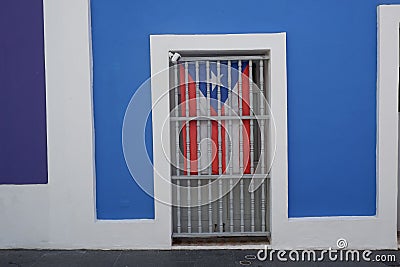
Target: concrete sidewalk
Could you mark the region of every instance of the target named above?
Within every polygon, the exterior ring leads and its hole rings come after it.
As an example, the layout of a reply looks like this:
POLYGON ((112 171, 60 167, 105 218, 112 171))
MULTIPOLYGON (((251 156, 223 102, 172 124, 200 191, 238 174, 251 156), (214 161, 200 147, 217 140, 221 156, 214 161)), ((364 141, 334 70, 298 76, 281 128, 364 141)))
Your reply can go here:
POLYGON ((160 251, 156 250, 126 251, 74 250, 70 251, 66 250, 0 250, 0 267, 6 266, 37 267, 73 267, 77 266, 88 267, 116 267, 147 266, 249 266, 298 266, 302 267, 311 266, 385 266, 400 266, 400 251, 375 251, 372 255, 380 254, 383 255, 395 255, 397 260, 385 263, 377 262, 345 262, 341 261, 333 262, 325 260, 321 262, 308 262, 304 261, 294 262, 281 262, 277 260, 272 262, 264 261, 260 261, 256 259, 257 250, 170 250, 160 251))

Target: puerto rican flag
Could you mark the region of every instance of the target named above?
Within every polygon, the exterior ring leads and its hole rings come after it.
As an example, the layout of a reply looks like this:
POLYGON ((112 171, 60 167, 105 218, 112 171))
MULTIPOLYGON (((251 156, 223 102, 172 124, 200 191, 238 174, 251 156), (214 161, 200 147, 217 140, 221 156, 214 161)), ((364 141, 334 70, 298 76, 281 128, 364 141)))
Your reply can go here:
MULTIPOLYGON (((199 62, 199 67, 196 75, 196 66, 194 62, 188 63, 188 76, 186 81, 185 76, 185 64, 179 64, 180 96, 180 107, 182 116, 186 116, 186 101, 188 101, 189 113, 190 117, 219 116, 250 116, 249 98, 249 61, 242 61, 240 71, 238 61, 231 61, 230 88, 228 81, 229 75, 227 62, 221 61, 219 74, 216 62, 209 62, 209 71, 207 80, 207 68, 205 62, 199 62), (239 75, 241 75, 242 84, 241 91, 241 98, 239 92, 239 75), (207 95, 207 81, 209 86, 209 95, 207 95), (242 114, 240 114, 240 100, 242 107, 242 114), (197 93, 196 78, 199 84, 197 93), (218 105, 220 105, 220 114, 218 114, 218 105), (217 91, 220 90, 220 99, 217 91), (197 104, 199 104, 199 112, 197 109, 197 104), (207 107, 210 106, 210 114, 207 107)), ((190 175, 205 174, 209 174, 211 169, 211 174, 226 174, 230 173, 229 165, 231 160, 233 174, 250 174, 250 120, 246 119, 242 120, 242 156, 240 152, 240 119, 233 119, 230 127, 226 120, 211 120, 211 137, 208 131, 208 120, 200 120, 200 126, 198 131, 196 120, 192 120, 182 126, 184 165, 184 175, 187 175, 188 170, 188 149, 190 149, 190 175), (211 138, 211 157, 209 157, 208 150, 208 143, 211 138), (187 136, 186 127, 189 127, 189 146, 187 146, 187 136), (221 143, 222 158, 220 163, 219 144, 219 140, 221 143), (240 160, 242 160, 243 171, 241 172, 240 165, 240 160), (200 153, 200 158, 198 158, 198 148, 200 153), (230 148, 230 142, 232 142, 232 148, 230 148), (198 136, 200 141, 198 146, 198 136), (219 128, 219 121, 221 124, 219 128)))

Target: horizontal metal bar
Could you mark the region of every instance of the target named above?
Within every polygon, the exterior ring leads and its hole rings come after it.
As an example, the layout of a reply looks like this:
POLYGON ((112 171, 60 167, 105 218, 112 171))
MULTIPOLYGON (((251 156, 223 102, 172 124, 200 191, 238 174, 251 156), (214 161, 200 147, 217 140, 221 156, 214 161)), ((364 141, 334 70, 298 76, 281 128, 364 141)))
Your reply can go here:
POLYGON ((270 232, 215 232, 211 233, 173 233, 172 236, 174 238, 198 237, 204 238, 211 237, 239 237, 246 236, 246 237, 250 236, 255 237, 259 236, 261 237, 265 236, 266 237, 270 237, 270 232))
POLYGON ((173 180, 177 180, 200 179, 254 179, 269 179, 271 175, 259 174, 254 174, 234 175, 211 175, 205 174, 203 175, 192 175, 188 176, 182 175, 178 176, 174 175, 171 177, 173 180))
POLYGON ((241 55, 237 56, 203 56, 205 57, 199 56, 183 56, 178 60, 178 64, 179 62, 206 61, 226 61, 231 60, 229 61, 246 60, 268 60, 270 56, 264 55, 241 55))
POLYGON ((252 120, 250 119, 259 120, 265 120, 270 119, 270 115, 262 115, 258 116, 209 116, 211 117, 203 116, 199 116, 179 117, 170 116, 171 121, 190 121, 192 120, 203 121, 216 120, 214 121, 221 120, 252 120))

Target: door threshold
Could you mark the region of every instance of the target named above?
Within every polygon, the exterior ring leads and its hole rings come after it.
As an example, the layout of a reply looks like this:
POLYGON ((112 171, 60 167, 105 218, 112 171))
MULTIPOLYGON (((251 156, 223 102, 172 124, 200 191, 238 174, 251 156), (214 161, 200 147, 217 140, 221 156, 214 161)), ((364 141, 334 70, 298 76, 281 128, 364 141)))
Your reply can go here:
POLYGON ((224 237, 202 238, 195 238, 173 238, 172 248, 175 249, 262 249, 270 245, 269 238, 265 237, 224 237))
POLYGON ((269 243, 267 242, 263 244, 214 244, 198 245, 192 244, 194 245, 174 245, 170 248, 173 250, 256 250, 265 249, 266 246, 269 250, 271 248, 269 243))

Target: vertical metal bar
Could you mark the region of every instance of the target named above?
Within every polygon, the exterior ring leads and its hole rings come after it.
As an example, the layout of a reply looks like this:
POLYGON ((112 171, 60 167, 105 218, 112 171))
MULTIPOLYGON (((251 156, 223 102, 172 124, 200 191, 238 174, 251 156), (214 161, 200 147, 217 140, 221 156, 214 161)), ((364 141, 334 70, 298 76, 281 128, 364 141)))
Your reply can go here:
POLYGON ((210 120, 211 114, 211 105, 210 100, 211 102, 210 83, 209 85, 210 77, 210 62, 208 61, 206 61, 206 70, 207 84, 206 82, 207 90, 207 106, 208 118, 207 125, 208 141, 207 146, 208 144, 208 150, 207 148, 208 154, 207 152, 208 156, 207 164, 209 164, 208 171, 209 169, 209 175, 213 174, 212 173, 212 168, 211 164, 212 160, 211 159, 212 155, 211 142, 211 118, 210 120))
POLYGON ((223 232, 223 203, 222 186, 222 180, 224 179, 219 179, 219 185, 218 183, 219 193, 219 231, 222 232, 223 232))
MULTIPOLYGON (((218 172, 221 176, 222 172, 222 136, 221 121, 219 118, 218 123, 218 172)), ((217 113, 220 118, 221 114, 221 102, 222 104, 221 97, 221 88, 220 83, 221 85, 220 77, 221 69, 220 65, 220 61, 217 61, 217 108, 218 112, 217 113)), ((219 179, 218 183, 219 195, 219 231, 223 233, 223 210, 222 189, 222 179, 219 179)))
MULTIPOLYGON (((197 60, 195 63, 195 71, 196 93, 196 114, 198 118, 201 114, 200 113, 200 103, 199 101, 200 97, 199 92, 200 94, 199 85, 199 63, 197 60)), ((200 159, 201 153, 200 142, 201 138, 200 133, 201 135, 200 126, 200 122, 197 118, 196 122, 197 124, 197 151, 198 175, 200 175, 201 167, 201 163, 200 159)), ((200 233, 202 232, 201 215, 201 181, 202 180, 198 179, 198 191, 197 189, 198 195, 198 232, 200 233)))
MULTIPOLYGON (((179 98, 178 94, 179 90, 178 71, 178 64, 175 64, 174 68, 175 90, 175 117, 179 117, 179 98)), ((175 130, 177 131, 175 132, 176 138, 175 142, 176 156, 176 168, 177 172, 176 175, 180 177, 180 172, 179 165, 180 157, 179 136, 179 121, 176 121, 175 130)), ((180 199, 180 181, 178 178, 177 183, 177 232, 181 234, 181 220, 180 199)))
POLYGON ((177 232, 180 233, 181 233, 181 210, 180 208, 181 204, 180 187, 180 181, 178 178, 177 183, 177 232))
MULTIPOLYGON (((244 171, 243 164, 243 124, 242 119, 240 119, 239 134, 239 160, 240 174, 242 175, 244 171)), ((241 178, 240 183, 240 226, 241 232, 244 232, 244 182, 243 178, 241 178)), ((240 59, 238 62, 238 81, 239 89, 238 87, 239 93, 239 114, 240 118, 243 114, 242 113, 242 98, 243 100, 242 93, 242 62, 240 59)))
POLYGON ((187 117, 186 124, 186 142, 187 170, 187 175, 190 176, 191 158, 190 151, 190 120, 188 119, 189 115, 189 87, 188 68, 188 62, 185 62, 185 95, 186 119, 187 117))
MULTIPOLYGON (((232 114, 232 98, 233 93, 232 86, 231 67, 231 62, 229 59, 228 64, 228 91, 229 111, 229 115, 231 118, 232 114)), ((232 137, 232 119, 229 119, 229 134, 230 132, 229 141, 229 157, 227 157, 229 161, 229 172, 231 176, 233 173, 233 164, 232 160, 233 150, 233 140, 231 139, 232 137)))
MULTIPOLYGON (((260 142, 261 142, 260 147, 261 145, 260 153, 261 169, 261 173, 264 174, 266 173, 265 166, 265 146, 264 129, 264 125, 265 121, 262 119, 260 122, 260 131, 261 135, 260 142)), ((259 65, 260 63, 260 74, 259 72, 260 80, 260 115, 264 115, 264 98, 265 100, 264 93, 264 61, 260 59, 259 65)), ((266 221, 266 209, 265 200, 266 198, 265 193, 266 182, 265 179, 263 185, 262 183, 261 202, 261 207, 262 217, 261 215, 262 223, 261 221, 262 227, 262 231, 266 231, 265 227, 266 221)))
POLYGON ((240 226, 241 232, 244 232, 244 182, 243 178, 241 178, 240 183, 240 226))
POLYGON ((261 210, 262 214, 261 219, 261 231, 263 232, 267 230, 265 228, 266 220, 265 216, 266 212, 265 197, 265 193, 266 181, 265 179, 263 183, 261 186, 261 191, 262 189, 261 196, 261 210))
POLYGON ((212 233, 213 231, 212 213, 212 189, 211 184, 212 180, 210 179, 209 178, 208 190, 209 188, 208 194, 209 192, 209 205, 208 209, 209 213, 209 232, 212 233))
MULTIPOLYGON (((250 119, 250 165, 251 163, 250 169, 250 173, 253 174, 254 172, 254 127, 254 123, 253 119, 250 119)), ((249 60, 249 96, 250 116, 253 116, 253 84, 252 75, 253 67, 252 60, 249 60)))
MULTIPOLYGON (((200 94, 199 85, 199 63, 197 60, 195 63, 195 72, 196 92, 196 115, 198 118, 201 114, 200 113, 200 97, 199 92, 200 94)), ((197 118, 196 122, 197 126, 197 155, 198 171, 198 175, 200 175, 200 171, 201 167, 200 160, 201 151, 200 146, 200 142, 201 138, 200 133, 201 135, 200 128, 200 122, 197 118)))
MULTIPOLYGON (((239 160, 240 174, 243 174, 244 170, 243 161, 243 123, 242 119, 240 119, 239 136, 239 160)), ((238 75, 239 95, 239 116, 242 117, 243 113, 242 102, 243 98, 242 93, 242 62, 240 59, 238 62, 238 75)))
MULTIPOLYGON (((260 156, 261 166, 261 173, 265 175, 266 170, 265 169, 265 146, 264 127, 265 121, 262 119, 260 122, 261 142, 260 156)), ((261 92, 260 97, 260 115, 263 116, 265 111, 264 110, 264 101, 265 97, 263 96, 264 88, 264 61, 260 59, 260 88, 261 92)))
MULTIPOLYGON (((209 165, 209 173, 211 176, 212 172, 211 159, 212 155, 211 150, 211 119, 210 121, 211 113, 211 105, 210 98, 211 100, 210 85, 210 62, 206 60, 206 70, 207 84, 206 82, 207 90, 207 104, 208 120, 207 124, 208 140, 208 158, 207 162, 209 165)), ((212 181, 213 180, 209 179, 209 185, 208 183, 209 189, 209 204, 208 208, 209 214, 209 232, 211 233, 213 232, 212 211, 212 189, 211 185, 212 181)))
MULTIPOLYGON (((179 98, 178 94, 179 89, 178 72, 178 64, 175 64, 174 68, 175 90, 175 117, 179 117, 179 98)), ((175 135, 176 139, 175 139, 176 159, 176 166, 177 174, 175 175, 179 176, 180 175, 179 162, 180 157, 179 138, 179 121, 176 121, 175 128, 175 135)))
POLYGON ((250 183, 250 187, 251 193, 250 191, 251 200, 250 198, 251 208, 251 232, 255 232, 255 207, 254 190, 254 184, 251 180, 250 183))
MULTIPOLYGON (((190 158, 191 160, 190 149, 190 121, 188 120, 189 114, 189 89, 188 66, 188 62, 185 62, 185 91, 186 119, 187 117, 186 124, 186 136, 187 168, 187 175, 190 176, 190 169, 191 165, 190 158)), ((187 227, 188 233, 191 233, 191 195, 190 188, 191 184, 190 179, 188 179, 187 183, 188 189, 187 187, 188 214, 188 219, 187 227)))
POLYGON ((202 231, 202 220, 201 207, 202 203, 201 188, 201 179, 198 179, 198 210, 198 232, 201 233, 202 231))
MULTIPOLYGON (((232 114, 232 98, 233 92, 232 87, 231 66, 231 62, 232 61, 228 60, 228 91, 229 111, 229 115, 231 118, 232 114)), ((233 164, 232 159, 233 147, 232 132, 232 119, 229 119, 229 133, 230 135, 228 139, 229 141, 229 155, 228 159, 229 165, 229 174, 232 175, 233 173, 233 164)), ((233 196, 233 181, 231 178, 229 183, 230 187, 229 198, 231 199, 229 200, 230 206, 230 232, 233 233, 234 231, 234 220, 233 222, 234 217, 233 196)))
POLYGON ((189 233, 193 232, 190 230, 192 230, 191 223, 191 205, 192 207, 191 202, 191 181, 189 178, 187 182, 188 190, 187 196, 188 198, 188 223, 187 227, 188 229, 188 233, 189 233))
MULTIPOLYGON (((250 119, 250 165, 251 163, 250 169, 250 173, 253 174, 254 172, 254 132, 253 127, 254 129, 254 123, 253 119, 250 119)), ((253 116, 253 82, 252 78, 253 68, 252 60, 249 60, 249 98, 250 116, 253 116)), ((250 185, 251 183, 251 193, 250 191, 251 199, 251 231, 255 233, 255 210, 254 189, 254 184, 251 180, 250 185)))
POLYGON ((230 191, 229 195, 230 199, 230 232, 233 233, 234 231, 234 221, 233 223, 234 215, 233 198, 233 181, 234 180, 230 179, 230 191))
MULTIPOLYGON (((222 136, 221 125, 221 121, 222 120, 218 119, 218 166, 219 174, 222 174, 222 136)), ((221 102, 222 104, 221 97, 221 88, 220 83, 221 85, 220 76, 220 71, 221 73, 220 66, 220 61, 217 61, 217 107, 218 113, 217 113, 220 118, 221 114, 221 102)))

